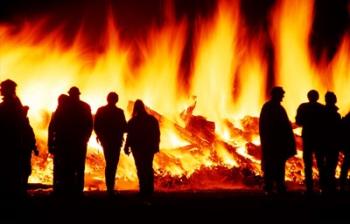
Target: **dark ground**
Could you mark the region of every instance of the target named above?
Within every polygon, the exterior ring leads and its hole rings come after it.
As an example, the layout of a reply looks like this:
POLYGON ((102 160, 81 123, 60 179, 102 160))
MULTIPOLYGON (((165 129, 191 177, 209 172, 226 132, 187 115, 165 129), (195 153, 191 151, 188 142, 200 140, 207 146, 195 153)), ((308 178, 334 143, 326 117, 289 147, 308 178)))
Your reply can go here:
POLYGON ((124 191, 114 198, 108 198, 105 192, 85 192, 84 197, 75 199, 69 198, 60 198, 52 196, 50 192, 44 191, 31 192, 29 197, 25 200, 1 200, 1 219, 6 221, 0 223, 22 223, 26 221, 32 223, 104 223, 108 221, 112 223, 128 223, 140 220, 145 223, 190 223, 208 222, 219 223, 224 221, 228 223, 234 223, 238 220, 248 223, 304 223, 308 222, 313 223, 317 222, 328 223, 340 220, 344 223, 350 223, 350 194, 346 193, 331 195, 316 194, 312 195, 306 195, 301 191, 293 191, 283 195, 272 195, 268 196, 259 191, 235 190, 233 191, 164 192, 156 192, 152 199, 146 200, 138 198, 136 192, 124 191))

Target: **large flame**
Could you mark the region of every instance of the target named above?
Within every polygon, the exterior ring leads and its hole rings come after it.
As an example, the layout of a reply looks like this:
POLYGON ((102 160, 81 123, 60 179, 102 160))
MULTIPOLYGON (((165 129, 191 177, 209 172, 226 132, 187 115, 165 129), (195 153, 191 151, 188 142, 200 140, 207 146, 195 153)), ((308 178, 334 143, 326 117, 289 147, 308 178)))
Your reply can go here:
MULTIPOLYGON (((340 97, 339 104, 342 113, 346 113, 350 105, 347 88, 350 84, 349 73, 349 37, 345 36, 339 51, 329 64, 318 67, 313 62, 308 45, 313 16, 313 1, 295 1, 281 0, 276 3, 271 15, 271 25, 269 33, 259 30, 253 35, 246 31, 246 24, 239 10, 239 1, 220 1, 212 17, 206 18, 198 18, 193 26, 193 63, 190 76, 186 78, 189 84, 184 85, 181 64, 190 22, 185 20, 177 21, 169 17, 161 27, 154 26, 150 28, 146 38, 139 41, 125 43, 119 37, 119 31, 114 21, 113 14, 109 11, 102 49, 100 52, 91 51, 85 44, 83 27, 78 32, 72 44, 67 45, 62 34, 62 26, 50 32, 44 31, 46 19, 24 23, 19 26, 0 25, 0 69, 1 79, 10 78, 18 82, 18 93, 24 104, 31 106, 29 116, 36 135, 41 154, 40 158, 33 158, 33 169, 30 182, 48 184, 52 183, 52 158, 47 153, 47 130, 49 119, 57 104, 56 100, 59 95, 73 85, 79 86, 82 93, 82 99, 89 103, 95 112, 98 107, 105 104, 105 97, 109 91, 117 91, 120 96, 119 106, 123 108, 127 115, 129 102, 138 98, 143 99, 146 105, 166 122, 162 122, 161 151, 155 158, 154 167, 156 171, 158 189, 205 188, 219 187, 224 188, 238 186, 243 175, 236 175, 235 170, 240 170, 246 178, 257 178, 261 173, 260 168, 259 143, 256 118, 266 97, 268 65, 265 49, 267 41, 267 35, 271 37, 275 51, 275 68, 276 83, 283 86, 286 91, 286 97, 283 102, 293 122, 297 105, 306 100, 306 92, 312 88, 318 89, 322 95, 327 90, 333 90, 340 97), (179 115, 187 108, 194 105, 193 100, 196 99, 193 115, 199 115, 208 121, 215 122, 215 141, 210 144, 194 144, 198 136, 194 132, 191 138, 186 131, 185 122, 179 115)), ((91 189, 104 189, 104 162, 101 148, 92 136, 90 140, 86 169, 86 188, 91 189)), ((118 167, 117 182, 118 189, 137 189, 137 177, 132 158, 122 154, 118 167)), ((288 162, 287 178, 296 182, 302 182, 302 167, 299 152, 297 157, 288 162)))

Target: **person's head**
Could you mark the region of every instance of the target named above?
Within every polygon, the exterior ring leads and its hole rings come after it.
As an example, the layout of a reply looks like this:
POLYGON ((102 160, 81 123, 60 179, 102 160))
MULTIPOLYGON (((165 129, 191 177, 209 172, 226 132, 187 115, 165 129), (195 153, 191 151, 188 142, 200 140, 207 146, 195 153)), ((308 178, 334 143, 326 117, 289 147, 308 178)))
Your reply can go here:
POLYGON ((271 93, 271 98, 272 100, 277 102, 281 102, 284 96, 285 91, 284 91, 282 87, 278 86, 276 86, 272 88, 271 93))
POLYGON ((315 90, 310 90, 307 95, 309 102, 317 102, 319 98, 319 93, 315 90))
POLYGON ((133 112, 132 113, 132 117, 133 117, 147 113, 146 112, 145 107, 143 102, 142 101, 142 100, 137 99, 134 104, 133 112))
POLYGON ((327 91, 325 95, 325 99, 326 105, 335 105, 337 101, 337 97, 336 96, 333 92, 329 91, 327 91))
POLYGON ((1 95, 5 97, 12 97, 16 95, 16 88, 17 84, 12 80, 8 79, 0 83, 0 87, 1 95))
POLYGON ((58 100, 58 105, 62 105, 63 104, 66 102, 67 102, 68 98, 68 95, 64 94, 60 94, 62 95, 59 95, 58 100))
POLYGON ((118 94, 114 92, 111 92, 107 95, 107 99, 108 105, 114 105, 118 102, 119 98, 118 94))
POLYGON ((68 92, 69 96, 73 99, 77 99, 78 100, 80 96, 80 91, 78 87, 74 86, 70 88, 68 92))

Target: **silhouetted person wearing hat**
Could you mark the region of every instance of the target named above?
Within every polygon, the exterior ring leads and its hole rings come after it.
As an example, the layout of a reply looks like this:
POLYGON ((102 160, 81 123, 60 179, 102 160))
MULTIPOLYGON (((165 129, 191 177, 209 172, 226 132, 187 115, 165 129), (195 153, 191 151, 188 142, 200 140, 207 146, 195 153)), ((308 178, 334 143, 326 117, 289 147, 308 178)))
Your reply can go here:
POLYGON ((27 173, 27 150, 35 148, 35 140, 33 135, 32 137, 32 129, 26 116, 26 113, 19 99, 16 95, 16 88, 17 84, 13 81, 8 79, 0 83, 0 89, 3 100, 0 104, 0 144, 2 149, 1 154, 4 159, 0 164, 0 179, 4 181, 0 186, 0 191, 4 196, 23 195, 26 193, 26 182, 24 178, 27 173))
POLYGON ((266 193, 271 193, 275 184, 279 193, 283 193, 286 191, 285 182, 285 164, 288 158, 289 158, 296 154, 296 149, 294 136, 291 125, 286 112, 281 103, 285 93, 282 87, 274 87, 271 91, 271 99, 263 105, 260 115, 259 128, 262 152, 262 170, 264 174, 264 189, 266 193))
POLYGON ((322 143, 323 133, 322 129, 324 117, 324 105, 317 102, 319 98, 319 93, 315 90, 310 90, 307 95, 309 102, 301 104, 297 109, 296 122, 298 125, 302 126, 303 151, 303 155, 305 178, 305 182, 306 190, 309 194, 313 192, 313 178, 312 174, 313 160, 313 155, 315 155, 317 163, 321 185, 324 184, 324 176, 325 168, 324 164, 322 160, 323 156, 322 143))
POLYGON ((325 103, 326 101, 325 110, 325 116, 323 124, 324 135, 323 140, 324 140, 323 144, 325 157, 324 156, 324 161, 326 169, 325 175, 326 179, 325 181, 326 185, 323 190, 328 193, 328 192, 332 193, 332 192, 336 191, 336 184, 335 173, 338 161, 338 157, 341 146, 341 115, 337 112, 339 108, 335 105, 337 101, 336 95, 332 92, 328 91, 325 95, 325 103))
POLYGON ((69 95, 63 105, 59 105, 54 115, 55 120, 50 127, 50 132, 54 133, 56 144, 58 145, 59 150, 61 150, 63 184, 65 193, 79 195, 83 194, 84 184, 84 180, 85 162, 87 150, 87 144, 92 132, 93 124, 92 116, 90 106, 86 103, 80 100, 80 90, 76 87, 71 87, 68 93, 69 95))
POLYGON ((103 148, 104 156, 106 162, 105 173, 105 179, 106 183, 107 191, 109 195, 114 195, 115 179, 116 172, 119 159, 121 146, 123 141, 123 135, 126 131, 126 121, 125 116, 123 110, 117 107, 116 104, 119 98, 115 92, 110 92, 107 97, 107 105, 99 108, 96 113, 94 123, 94 129, 97 136, 97 139, 101 144, 103 148))
POLYGON ((132 117, 128 122, 127 127, 127 139, 124 148, 124 152, 128 155, 130 152, 130 147, 134 158, 138 176, 139 182, 140 196, 144 197, 151 196, 154 191, 154 182, 153 159, 155 153, 159 152, 160 134, 159 124, 156 118, 146 112, 144 104, 141 100, 136 100, 133 110, 132 117))

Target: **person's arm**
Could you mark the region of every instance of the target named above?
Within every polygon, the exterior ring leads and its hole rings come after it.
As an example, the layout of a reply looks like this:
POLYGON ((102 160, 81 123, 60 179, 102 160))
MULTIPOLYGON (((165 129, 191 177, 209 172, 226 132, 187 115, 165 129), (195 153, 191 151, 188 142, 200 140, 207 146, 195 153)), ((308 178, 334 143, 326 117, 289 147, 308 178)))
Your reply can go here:
POLYGON ((299 106, 297 110, 297 112, 295 120, 297 125, 302 126, 304 122, 303 121, 303 115, 302 106, 299 106))
POLYGON ((129 139, 127 136, 126 141, 124 147, 124 152, 127 156, 128 155, 130 154, 130 150, 129 139))
POLYGON ((97 143, 100 143, 101 129, 101 122, 102 124, 101 117, 102 117, 101 114, 101 109, 98 109, 94 117, 93 126, 93 128, 96 134, 96 139, 97 143))
POLYGON ((124 149, 123 149, 125 154, 128 155, 130 154, 130 137, 129 124, 127 124, 126 129, 127 134, 126 141, 124 145, 124 149))

